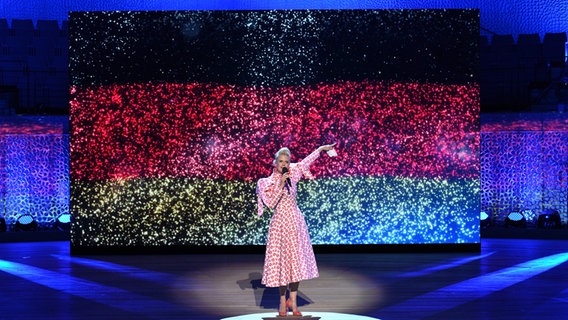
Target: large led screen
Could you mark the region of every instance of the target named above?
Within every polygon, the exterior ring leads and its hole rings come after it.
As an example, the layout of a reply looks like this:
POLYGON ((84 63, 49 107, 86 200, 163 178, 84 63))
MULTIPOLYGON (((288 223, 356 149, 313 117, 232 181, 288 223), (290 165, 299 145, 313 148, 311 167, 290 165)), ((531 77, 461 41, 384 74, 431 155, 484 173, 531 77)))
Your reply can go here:
POLYGON ((257 217, 256 181, 271 174, 274 153, 283 146, 292 150, 292 162, 297 162, 321 145, 336 142, 337 158, 322 153, 310 169, 316 179, 299 182, 298 202, 306 220, 313 243, 326 245, 393 244, 458 244, 479 243, 479 87, 477 83, 479 10, 277 10, 261 11, 71 12, 69 18, 70 44, 71 103, 70 174, 73 248, 264 245, 272 211, 265 209, 263 217, 257 217))

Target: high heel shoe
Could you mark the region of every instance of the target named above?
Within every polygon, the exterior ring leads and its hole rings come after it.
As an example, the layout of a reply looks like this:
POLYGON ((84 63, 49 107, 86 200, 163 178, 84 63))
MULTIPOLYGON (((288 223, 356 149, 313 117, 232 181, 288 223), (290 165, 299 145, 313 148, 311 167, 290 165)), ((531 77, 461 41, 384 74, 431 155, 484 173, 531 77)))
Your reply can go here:
POLYGON ((288 306, 289 304, 287 300, 286 304, 286 308, 284 312, 279 311, 278 314, 279 317, 287 317, 288 311, 288 306))
POLYGON ((291 306, 289 298, 286 302, 286 307, 292 311, 293 316, 302 316, 302 314, 299 310, 295 311, 294 312, 292 307, 291 306))

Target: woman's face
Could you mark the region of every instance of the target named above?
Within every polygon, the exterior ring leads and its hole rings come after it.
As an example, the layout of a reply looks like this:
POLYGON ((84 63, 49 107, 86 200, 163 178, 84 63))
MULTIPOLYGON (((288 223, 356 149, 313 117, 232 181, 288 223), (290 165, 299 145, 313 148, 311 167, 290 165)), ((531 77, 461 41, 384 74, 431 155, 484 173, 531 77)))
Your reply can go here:
POLYGON ((286 167, 287 168, 289 169, 290 160, 288 156, 284 154, 280 154, 282 155, 279 155, 276 161, 276 168, 279 173, 282 173, 282 168, 286 167))

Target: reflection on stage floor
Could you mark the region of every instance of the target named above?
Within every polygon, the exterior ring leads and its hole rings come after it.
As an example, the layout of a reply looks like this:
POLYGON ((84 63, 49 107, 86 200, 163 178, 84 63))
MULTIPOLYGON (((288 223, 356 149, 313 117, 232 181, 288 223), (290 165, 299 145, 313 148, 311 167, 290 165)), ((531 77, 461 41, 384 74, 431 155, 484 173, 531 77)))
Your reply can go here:
MULTIPOLYGON (((568 241, 558 240, 482 239, 480 253, 386 253, 316 254, 321 277, 300 283, 298 303, 303 314, 324 319, 397 319, 557 319, 568 310, 568 241)), ((264 287, 260 282, 264 255, 252 254, 92 255, 70 256, 68 241, 0 243, 0 282, 2 287, 0 319, 217 319, 243 320, 276 317, 278 305, 278 289, 264 287)))

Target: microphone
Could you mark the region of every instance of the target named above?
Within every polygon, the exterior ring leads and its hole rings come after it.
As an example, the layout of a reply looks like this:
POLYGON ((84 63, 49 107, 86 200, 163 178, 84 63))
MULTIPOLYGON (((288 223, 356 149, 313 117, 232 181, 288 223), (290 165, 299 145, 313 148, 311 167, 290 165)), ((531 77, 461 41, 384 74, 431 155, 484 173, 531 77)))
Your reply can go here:
MULTIPOLYGON (((288 168, 287 167, 283 167, 282 169, 282 173, 284 174, 288 172, 288 168)), ((289 187, 291 187, 291 183, 290 178, 288 178, 287 177, 286 182, 289 187)))

